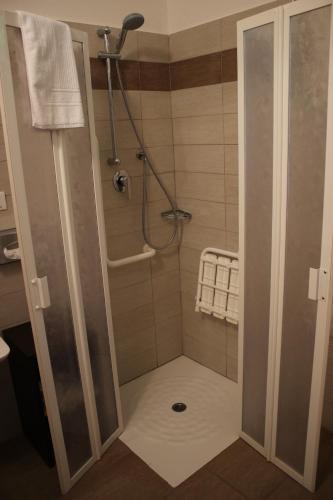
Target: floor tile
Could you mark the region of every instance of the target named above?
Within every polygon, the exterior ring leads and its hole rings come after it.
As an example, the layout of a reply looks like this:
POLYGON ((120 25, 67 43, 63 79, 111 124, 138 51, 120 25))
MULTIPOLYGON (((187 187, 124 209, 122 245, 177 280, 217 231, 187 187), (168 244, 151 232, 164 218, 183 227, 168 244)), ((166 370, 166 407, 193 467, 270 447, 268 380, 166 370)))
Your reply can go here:
POLYGON ((243 441, 239 440, 209 463, 206 467, 207 470, 217 475, 235 489, 251 500, 255 500, 265 498, 270 494, 281 484, 285 477, 284 473, 267 461, 258 453, 243 441))

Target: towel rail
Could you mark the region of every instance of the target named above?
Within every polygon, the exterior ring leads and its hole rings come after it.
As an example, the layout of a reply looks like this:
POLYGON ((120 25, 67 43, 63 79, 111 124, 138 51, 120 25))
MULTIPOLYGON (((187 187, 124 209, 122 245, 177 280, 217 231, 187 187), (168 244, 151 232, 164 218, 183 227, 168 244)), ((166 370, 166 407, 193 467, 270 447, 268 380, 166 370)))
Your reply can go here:
POLYGON ((143 248, 143 252, 139 254, 132 256, 116 260, 113 260, 107 259, 107 263, 108 267, 113 268, 115 268, 127 265, 144 260, 151 258, 156 254, 156 250, 155 250, 148 245, 144 245, 143 248))

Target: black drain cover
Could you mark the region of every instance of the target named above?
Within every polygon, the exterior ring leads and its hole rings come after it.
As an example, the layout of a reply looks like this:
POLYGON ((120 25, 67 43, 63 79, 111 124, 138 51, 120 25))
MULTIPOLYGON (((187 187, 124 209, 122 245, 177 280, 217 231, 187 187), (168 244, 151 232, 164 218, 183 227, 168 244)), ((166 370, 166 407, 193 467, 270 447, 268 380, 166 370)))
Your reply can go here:
POLYGON ((186 410, 187 409, 187 405, 186 404, 181 402, 177 402, 172 405, 172 410, 176 412, 182 412, 186 410))

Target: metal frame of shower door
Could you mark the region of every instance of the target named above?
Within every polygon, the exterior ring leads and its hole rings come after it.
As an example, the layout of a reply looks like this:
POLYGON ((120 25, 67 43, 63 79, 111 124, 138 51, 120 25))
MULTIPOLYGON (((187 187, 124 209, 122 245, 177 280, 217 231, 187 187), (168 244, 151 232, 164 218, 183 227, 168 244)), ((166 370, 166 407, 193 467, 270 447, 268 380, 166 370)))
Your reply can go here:
POLYGON ((331 140, 333 132, 333 51, 332 33, 333 27, 331 17, 331 34, 330 38, 327 134, 323 217, 322 240, 320 268, 327 270, 327 297, 325 301, 319 300, 317 304, 317 313, 313 364, 305 460, 304 476, 298 473, 276 456, 276 442, 280 369, 282 334, 283 300, 284 286, 287 203, 288 153, 289 123, 289 85, 290 17, 333 4, 329 0, 299 0, 282 7, 284 15, 283 50, 283 117, 282 128, 283 132, 282 151, 281 235, 280 266, 280 276, 278 296, 278 311, 277 342, 275 366, 275 378, 271 461, 300 483, 313 492, 315 487, 319 441, 324 395, 329 337, 329 333, 331 322, 332 296, 332 283, 333 221, 332 217, 333 209, 333 198, 331 194, 331 187, 333 183, 333 149, 331 140))
POLYGON ((281 151, 281 103, 282 95, 281 91, 282 17, 282 8, 278 7, 237 22, 238 81, 238 106, 239 114, 238 125, 239 147, 239 245, 240 279, 240 305, 238 351, 239 351, 238 366, 238 376, 240 408, 240 436, 250 445, 267 458, 270 456, 273 406, 274 369, 276 342, 276 324, 277 306, 274 297, 274 291, 277 287, 279 272, 279 263, 278 256, 280 224, 280 190, 281 178, 280 173, 281 151), (244 33, 251 29, 260 27, 267 24, 274 24, 274 76, 273 91, 274 95, 273 114, 273 167, 272 210, 272 238, 271 261, 271 277, 270 324, 269 329, 266 402, 265 440, 263 446, 242 431, 243 391, 243 364, 244 328, 245 258, 246 254, 245 243, 245 192, 246 188, 245 181, 245 96, 244 91, 245 87, 244 60, 244 33))
POLYGON ((83 55, 87 105, 88 113, 92 163, 92 167, 96 208, 97 225, 101 260, 101 265, 105 303, 105 308, 107 320, 111 363, 114 386, 116 405, 118 424, 118 428, 104 443, 100 443, 100 449, 103 454, 123 430, 123 424, 122 409, 120 395, 119 379, 118 375, 112 316, 107 261, 108 261, 106 236, 102 192, 102 184, 100 166, 99 150, 95 127, 95 123, 91 77, 89 52, 88 35, 81 31, 71 29, 73 41, 82 42, 83 50, 83 55))

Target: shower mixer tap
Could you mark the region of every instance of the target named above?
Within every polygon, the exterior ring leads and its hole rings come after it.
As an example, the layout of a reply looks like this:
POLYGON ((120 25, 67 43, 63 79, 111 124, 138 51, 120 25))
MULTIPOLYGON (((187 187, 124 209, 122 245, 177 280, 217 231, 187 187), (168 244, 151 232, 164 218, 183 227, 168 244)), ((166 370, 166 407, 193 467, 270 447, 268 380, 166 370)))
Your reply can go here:
POLYGON ((113 184, 116 191, 120 193, 125 193, 127 192, 129 200, 131 196, 131 181, 130 177, 127 172, 128 171, 122 170, 120 170, 115 173, 113 177, 113 184))

